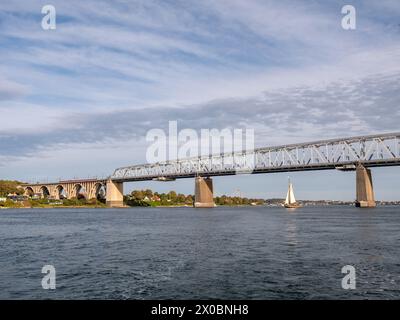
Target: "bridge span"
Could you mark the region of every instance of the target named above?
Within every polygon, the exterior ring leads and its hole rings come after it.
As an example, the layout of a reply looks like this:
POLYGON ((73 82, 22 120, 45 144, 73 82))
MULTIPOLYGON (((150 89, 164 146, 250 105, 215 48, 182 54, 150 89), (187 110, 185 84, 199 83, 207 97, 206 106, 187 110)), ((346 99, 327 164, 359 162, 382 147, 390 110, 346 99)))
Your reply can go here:
POLYGON ((77 185, 84 186, 86 193, 85 197, 96 197, 100 188, 104 188, 106 192, 106 198, 108 206, 123 206, 123 182, 152 180, 161 181, 169 181, 184 178, 195 178, 195 207, 214 207, 212 177, 228 175, 302 171, 315 170, 329 170, 356 171, 356 206, 367 207, 375 206, 375 202, 371 171, 371 167, 400 166, 400 132, 393 133, 324 140, 248 150, 237 152, 218 154, 153 163, 123 167, 116 169, 108 179, 92 181, 76 180, 64 183, 60 182, 43 184, 25 185, 25 190, 30 191, 41 190, 44 194, 46 186, 50 194, 60 195, 59 191, 61 187, 65 189, 68 197, 78 196, 77 185))
POLYGON ((25 189, 25 194, 29 196, 38 195, 42 197, 50 197, 54 199, 60 199, 85 198, 89 199, 98 198, 103 196, 102 191, 105 192, 106 191, 107 179, 76 179, 72 180, 61 180, 57 182, 46 183, 24 184, 23 186, 25 189))

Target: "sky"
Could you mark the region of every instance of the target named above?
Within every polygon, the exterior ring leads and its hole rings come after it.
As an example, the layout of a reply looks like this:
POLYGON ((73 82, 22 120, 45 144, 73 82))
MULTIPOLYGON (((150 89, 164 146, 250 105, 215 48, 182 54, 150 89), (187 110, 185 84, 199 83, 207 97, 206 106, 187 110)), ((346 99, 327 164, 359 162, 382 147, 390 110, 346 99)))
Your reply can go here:
MULTIPOLYGON (((108 177, 117 167, 146 163, 146 151, 150 144, 145 138, 149 129, 166 129, 169 121, 177 121, 178 129, 254 129, 256 148, 330 138, 399 131, 400 109, 400 4, 399 0, 329 1, 205 0, 201 1, 101 0, 0 1, 0 179, 17 179, 23 181, 53 181, 62 178, 108 177), (42 29, 42 6, 52 4, 56 10, 56 30, 42 29), (342 29, 342 6, 352 4, 356 10, 356 30, 342 29)), ((355 174, 350 172, 327 171, 290 173, 298 199, 355 199, 355 174)), ((287 173, 214 178, 215 195, 240 193, 245 196, 267 198, 284 197, 287 189, 287 173)), ((400 169, 395 167, 373 169, 376 198, 382 200, 399 200, 400 169)), ((191 178, 166 183, 154 182, 125 184, 125 190, 148 188, 161 192, 173 189, 186 194, 193 193, 194 183, 191 178)))

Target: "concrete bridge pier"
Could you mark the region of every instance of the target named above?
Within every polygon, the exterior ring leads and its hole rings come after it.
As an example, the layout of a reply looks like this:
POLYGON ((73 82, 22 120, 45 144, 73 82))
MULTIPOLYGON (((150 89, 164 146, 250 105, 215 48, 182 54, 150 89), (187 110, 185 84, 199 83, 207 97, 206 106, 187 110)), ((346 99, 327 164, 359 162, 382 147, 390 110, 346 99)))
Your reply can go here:
POLYGON ((123 183, 121 182, 115 182, 110 179, 108 179, 106 185, 106 205, 109 207, 123 207, 123 183))
POLYGON ((371 170, 366 168, 362 164, 358 164, 356 170, 356 201, 355 203, 356 207, 375 207, 376 205, 374 194, 371 170))
POLYGON ((200 177, 196 177, 195 180, 195 198, 194 207, 197 208, 210 208, 215 207, 215 205, 213 197, 213 183, 211 178, 207 177, 206 178, 200 177))

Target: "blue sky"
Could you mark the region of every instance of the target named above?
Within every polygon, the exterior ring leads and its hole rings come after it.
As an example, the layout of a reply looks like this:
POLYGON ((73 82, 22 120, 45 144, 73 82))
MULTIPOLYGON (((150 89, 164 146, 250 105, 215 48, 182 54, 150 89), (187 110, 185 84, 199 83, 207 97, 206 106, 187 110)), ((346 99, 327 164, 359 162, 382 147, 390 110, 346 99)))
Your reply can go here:
MULTIPOLYGON (((149 143, 145 141, 146 131, 155 128, 167 128, 169 120, 177 120, 179 128, 254 128, 256 136, 256 146, 268 146, 326 138, 399 131, 400 109, 400 1, 239 1, 235 0, 199 1, 54 1, 0 1, 0 179, 38 180, 109 175, 116 167, 145 162, 145 153, 149 143), (57 11, 57 30, 44 31, 41 27, 41 7, 46 4, 53 4, 57 11), (353 4, 357 11, 357 30, 343 30, 341 26, 341 7, 346 4, 353 4)), ((331 172, 292 173, 298 198, 323 198, 352 200, 354 196, 354 173, 331 172)), ((286 190, 286 173, 245 177, 214 178, 216 194, 233 194, 237 188, 246 196, 269 197, 282 196, 286 190)), ((399 199, 399 168, 373 169, 377 199, 399 199)), ((128 184, 125 189, 150 187, 162 191, 173 189, 186 193, 193 192, 193 180, 183 180, 172 183, 128 184)))

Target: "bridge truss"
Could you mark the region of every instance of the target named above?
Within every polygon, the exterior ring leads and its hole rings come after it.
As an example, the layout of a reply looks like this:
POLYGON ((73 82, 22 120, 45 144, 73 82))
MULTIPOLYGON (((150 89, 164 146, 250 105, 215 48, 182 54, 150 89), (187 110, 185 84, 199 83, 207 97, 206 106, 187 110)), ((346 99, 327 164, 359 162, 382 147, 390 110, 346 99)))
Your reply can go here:
POLYGON ((400 132, 385 134, 353 137, 340 139, 335 139, 255 149, 251 151, 219 154, 199 157, 181 159, 157 163, 130 166, 116 169, 111 177, 112 180, 123 181, 160 180, 166 180, 199 176, 220 176, 225 175, 265 173, 331 169, 348 170, 355 170, 357 164, 361 163, 366 167, 391 166, 400 165, 400 132))

